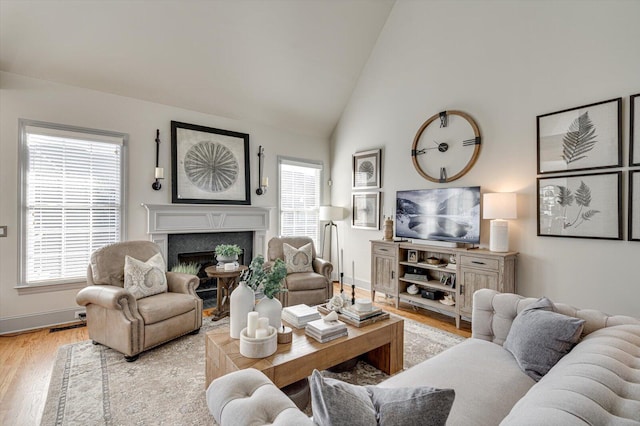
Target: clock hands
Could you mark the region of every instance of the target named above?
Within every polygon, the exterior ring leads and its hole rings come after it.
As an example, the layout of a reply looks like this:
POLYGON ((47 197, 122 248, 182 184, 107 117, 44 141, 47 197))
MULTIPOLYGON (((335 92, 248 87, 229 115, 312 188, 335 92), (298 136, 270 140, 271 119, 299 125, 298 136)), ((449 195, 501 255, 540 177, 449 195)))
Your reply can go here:
MULTIPOLYGON (((417 150, 412 150, 410 155, 415 156, 425 154, 430 150, 437 149, 439 152, 444 153, 448 151, 450 146, 449 143, 443 142, 438 142, 434 140, 433 143, 436 144, 436 147, 424 148, 417 150)), ((479 136, 474 138, 461 141, 463 146, 471 146, 478 145, 482 142, 479 136)))

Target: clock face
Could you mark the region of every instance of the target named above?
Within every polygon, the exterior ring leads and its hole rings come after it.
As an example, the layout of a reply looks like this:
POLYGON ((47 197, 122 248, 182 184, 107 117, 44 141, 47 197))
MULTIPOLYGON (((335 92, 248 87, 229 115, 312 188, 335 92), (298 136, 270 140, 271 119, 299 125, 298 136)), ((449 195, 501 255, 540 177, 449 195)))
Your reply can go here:
POLYGON ((480 151, 481 139, 478 127, 471 117, 460 111, 446 111, 434 115, 427 120, 418 131, 414 139, 411 152, 413 162, 416 169, 424 178, 434 182, 450 182, 461 177, 469 171, 474 164, 480 151))

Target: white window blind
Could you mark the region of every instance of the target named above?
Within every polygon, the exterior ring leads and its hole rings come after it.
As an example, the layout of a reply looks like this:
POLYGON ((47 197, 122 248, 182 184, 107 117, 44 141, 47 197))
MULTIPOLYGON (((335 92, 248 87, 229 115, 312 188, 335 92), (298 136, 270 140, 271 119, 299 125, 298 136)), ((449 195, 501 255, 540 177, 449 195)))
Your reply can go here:
POLYGON ((102 246, 120 241, 122 237, 123 217, 123 152, 126 135, 83 129, 79 131, 71 127, 38 125, 21 123, 22 148, 21 167, 22 186, 21 249, 21 285, 51 284, 84 281, 90 254, 102 246))
POLYGON ((280 193, 280 235, 285 236, 308 236, 314 241, 314 245, 318 248, 318 233, 319 223, 318 216, 319 212, 322 165, 318 163, 307 162, 296 160, 280 159, 279 165, 280 193))

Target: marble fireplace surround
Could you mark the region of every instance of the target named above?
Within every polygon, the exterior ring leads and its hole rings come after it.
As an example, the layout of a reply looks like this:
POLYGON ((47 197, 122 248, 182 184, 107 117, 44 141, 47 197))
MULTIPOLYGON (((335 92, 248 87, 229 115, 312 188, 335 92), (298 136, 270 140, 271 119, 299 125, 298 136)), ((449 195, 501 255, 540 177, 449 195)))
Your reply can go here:
POLYGON ((159 245, 166 260, 168 253, 168 234, 206 233, 235 232, 249 231, 253 232, 253 256, 266 255, 266 232, 269 226, 270 212, 269 208, 245 206, 206 205, 182 204, 142 204, 147 211, 147 231, 150 240, 159 245))

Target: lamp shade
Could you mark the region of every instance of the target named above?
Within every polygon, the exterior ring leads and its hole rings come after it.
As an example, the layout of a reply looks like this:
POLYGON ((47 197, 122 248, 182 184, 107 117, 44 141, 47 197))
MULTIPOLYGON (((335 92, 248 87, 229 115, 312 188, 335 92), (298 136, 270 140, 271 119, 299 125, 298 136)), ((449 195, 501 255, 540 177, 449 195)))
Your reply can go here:
POLYGON ((338 221, 343 219, 343 211, 342 207, 328 206, 320 206, 319 211, 319 221, 338 221))
POLYGON ((486 193, 483 197, 483 219, 517 219, 516 195, 515 193, 486 193))

